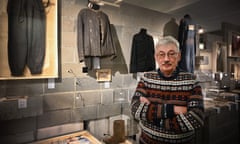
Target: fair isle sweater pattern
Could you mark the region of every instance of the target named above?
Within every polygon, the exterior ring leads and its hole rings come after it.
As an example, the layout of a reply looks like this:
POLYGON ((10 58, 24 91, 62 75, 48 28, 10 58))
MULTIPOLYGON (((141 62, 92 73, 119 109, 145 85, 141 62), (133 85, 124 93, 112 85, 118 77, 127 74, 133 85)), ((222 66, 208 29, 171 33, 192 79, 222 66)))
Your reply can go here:
POLYGON ((159 142, 161 141, 171 143, 179 143, 189 141, 194 135, 195 130, 203 126, 203 99, 202 95, 201 88, 196 80, 195 81, 196 77, 191 73, 185 72, 175 72, 176 76, 167 79, 157 72, 146 72, 139 82, 136 89, 135 93, 132 99, 131 106, 131 112, 135 119, 139 120, 139 125, 144 133, 153 141, 159 142), (188 112, 184 114, 174 114, 173 109, 174 105, 187 107, 188 112), (148 105, 139 102, 139 97, 146 97, 152 102, 148 105))

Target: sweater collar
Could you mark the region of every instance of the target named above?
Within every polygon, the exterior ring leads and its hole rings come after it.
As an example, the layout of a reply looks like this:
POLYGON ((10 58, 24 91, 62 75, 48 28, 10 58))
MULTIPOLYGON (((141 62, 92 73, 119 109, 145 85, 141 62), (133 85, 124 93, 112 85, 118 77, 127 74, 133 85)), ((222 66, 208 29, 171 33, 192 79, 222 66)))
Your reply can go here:
POLYGON ((166 80, 171 80, 175 79, 178 75, 180 71, 181 70, 177 67, 173 72, 171 76, 169 77, 164 76, 164 74, 159 70, 161 69, 157 69, 157 71, 160 77, 166 80))

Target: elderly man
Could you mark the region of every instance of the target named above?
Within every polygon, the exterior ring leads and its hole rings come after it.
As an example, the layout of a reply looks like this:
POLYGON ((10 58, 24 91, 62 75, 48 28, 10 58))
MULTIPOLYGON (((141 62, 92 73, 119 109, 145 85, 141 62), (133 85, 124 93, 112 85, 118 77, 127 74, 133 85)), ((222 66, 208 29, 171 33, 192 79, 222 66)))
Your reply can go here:
POLYGON ((201 88, 192 73, 182 71, 178 67, 178 63, 181 58, 178 41, 169 35, 160 39, 156 46, 155 55, 155 59, 159 67, 158 71, 144 73, 139 82, 131 102, 131 112, 135 119, 139 121, 139 125, 141 129, 141 135, 139 141, 140 144, 174 144, 178 143, 185 144, 191 144, 194 140, 195 130, 203 126, 203 98, 201 88))

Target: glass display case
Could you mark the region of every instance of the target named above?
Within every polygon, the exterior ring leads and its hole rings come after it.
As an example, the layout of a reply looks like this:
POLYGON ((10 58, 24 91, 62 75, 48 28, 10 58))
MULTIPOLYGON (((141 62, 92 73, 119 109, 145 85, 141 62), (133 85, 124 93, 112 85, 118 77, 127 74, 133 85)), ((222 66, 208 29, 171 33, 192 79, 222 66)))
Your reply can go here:
MULTIPOLYGON (((54 0, 43 0, 42 5, 38 5, 39 7, 34 9, 30 7, 22 9, 23 12, 19 14, 19 17, 14 16, 18 13, 15 8, 21 3, 15 3, 7 2, 7 0, 3 0, 5 5, 0 7, 5 8, 0 14, 0 22, 1 20, 0 29, 0 80, 17 79, 28 79, 51 78, 57 78, 59 74, 58 73, 58 47, 59 43, 58 24, 60 22, 58 18, 60 1, 54 0), (25 13, 32 14, 32 17, 28 17, 25 13), (34 13, 33 11, 37 9, 41 9, 34 13), (40 66, 42 68, 39 70, 32 70, 35 69, 39 69, 40 66)), ((33 4, 34 6, 34 1, 25 1, 25 3, 33 4)))
POLYGON ((234 79, 239 80, 240 78, 240 72, 239 74, 240 68, 240 26, 228 23, 224 23, 223 22, 222 27, 223 32, 224 40, 227 44, 227 50, 228 48, 227 55, 228 55, 227 60, 227 72, 233 75, 234 79))

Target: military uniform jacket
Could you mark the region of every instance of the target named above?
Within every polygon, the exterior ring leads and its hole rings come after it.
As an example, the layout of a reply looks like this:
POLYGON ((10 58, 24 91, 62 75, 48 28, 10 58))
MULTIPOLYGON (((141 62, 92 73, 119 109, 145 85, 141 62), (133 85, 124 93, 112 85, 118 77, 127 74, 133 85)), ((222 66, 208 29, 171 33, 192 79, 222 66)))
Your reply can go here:
POLYGON ((107 56, 115 56, 116 54, 116 49, 114 45, 114 44, 110 27, 110 22, 108 16, 103 12, 99 10, 94 10, 87 8, 85 8, 80 11, 78 15, 77 30, 77 43, 79 60, 80 62, 84 60, 84 57, 90 57, 94 56, 98 57, 107 56))

